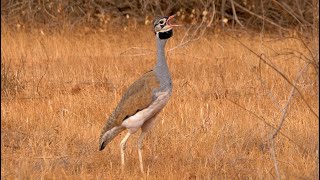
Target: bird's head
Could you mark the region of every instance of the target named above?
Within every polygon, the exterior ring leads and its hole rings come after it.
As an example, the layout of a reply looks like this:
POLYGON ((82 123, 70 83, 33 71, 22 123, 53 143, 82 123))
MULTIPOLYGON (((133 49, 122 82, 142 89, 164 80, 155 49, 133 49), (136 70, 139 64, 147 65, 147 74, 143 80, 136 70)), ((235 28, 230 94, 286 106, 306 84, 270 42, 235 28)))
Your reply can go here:
POLYGON ((107 145, 108 144, 112 141, 113 137, 112 136, 112 132, 111 134, 109 130, 108 132, 104 133, 100 138, 99 149, 101 152, 107 145))
POLYGON ((156 36, 160 39, 166 39, 170 38, 173 34, 173 30, 172 30, 174 26, 179 26, 177 25, 171 24, 171 20, 176 16, 174 15, 168 17, 166 16, 159 18, 158 19, 154 21, 154 32, 156 36))

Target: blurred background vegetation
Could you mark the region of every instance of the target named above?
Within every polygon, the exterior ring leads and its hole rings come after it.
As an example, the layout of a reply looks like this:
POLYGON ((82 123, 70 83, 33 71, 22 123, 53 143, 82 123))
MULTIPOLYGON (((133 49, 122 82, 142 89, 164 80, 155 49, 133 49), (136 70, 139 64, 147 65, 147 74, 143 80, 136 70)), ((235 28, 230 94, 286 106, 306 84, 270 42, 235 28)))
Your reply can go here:
POLYGON ((273 30, 277 29, 282 30, 294 29, 302 32, 310 30, 318 19, 313 17, 317 16, 318 0, 165 0, 70 0, 66 1, 62 0, 3 0, 1 3, 1 21, 7 25, 19 29, 28 29, 38 27, 53 30, 64 28, 70 28, 87 26, 91 28, 106 28, 111 25, 118 25, 143 24, 147 25, 151 23, 156 16, 176 14, 178 16, 177 20, 187 24, 194 24, 202 21, 206 22, 214 16, 210 26, 217 27, 229 26, 234 27, 242 27, 260 30, 273 30))

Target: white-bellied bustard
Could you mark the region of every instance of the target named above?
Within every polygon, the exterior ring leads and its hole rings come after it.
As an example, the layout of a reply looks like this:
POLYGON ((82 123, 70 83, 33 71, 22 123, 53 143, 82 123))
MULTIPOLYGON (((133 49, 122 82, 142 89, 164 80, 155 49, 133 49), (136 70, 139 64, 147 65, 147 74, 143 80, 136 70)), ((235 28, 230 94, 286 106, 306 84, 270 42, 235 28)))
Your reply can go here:
POLYGON ((136 133, 141 127, 141 134, 138 140, 138 150, 141 172, 143 172, 142 149, 142 142, 145 135, 153 126, 157 115, 164 107, 167 103, 172 93, 172 81, 165 55, 165 46, 167 41, 173 34, 173 26, 170 22, 175 16, 168 17, 162 17, 154 22, 154 31, 156 39, 157 51, 157 59, 155 67, 150 71, 146 73, 130 86, 129 87, 112 113, 109 117, 101 132, 100 139, 100 143, 99 147, 100 151, 104 149, 108 143, 112 141, 119 133, 128 128, 128 132, 120 143, 121 157, 121 163, 124 167, 124 149, 125 151, 127 141, 131 134, 136 133))

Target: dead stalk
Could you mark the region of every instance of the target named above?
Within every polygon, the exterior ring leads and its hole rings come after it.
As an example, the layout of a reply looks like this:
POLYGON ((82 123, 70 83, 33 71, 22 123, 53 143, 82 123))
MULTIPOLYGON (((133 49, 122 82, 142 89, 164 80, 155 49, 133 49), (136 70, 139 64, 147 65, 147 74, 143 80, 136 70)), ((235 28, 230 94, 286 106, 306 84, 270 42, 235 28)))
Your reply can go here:
POLYGON ((201 22, 194 31, 193 31, 190 39, 184 41, 184 39, 190 35, 189 32, 192 27, 192 24, 185 33, 180 43, 176 46, 168 50, 167 53, 169 53, 175 50, 176 49, 180 48, 192 42, 198 41, 198 40, 202 38, 208 27, 209 26, 210 26, 215 16, 215 5, 213 1, 212 2, 212 6, 213 6, 211 14, 211 18, 208 24, 201 30, 200 29, 203 25, 205 22, 205 18, 203 18, 201 22), (196 36, 196 35, 200 30, 200 35, 196 36))
POLYGON ((238 42, 244 47, 248 50, 255 55, 260 58, 261 62, 262 62, 268 66, 276 72, 289 84, 296 89, 296 90, 305 104, 315 117, 319 119, 319 115, 315 112, 307 101, 302 93, 290 79, 289 81, 289 78, 275 66, 268 61, 267 62, 267 58, 263 58, 262 56, 258 54, 242 42, 236 38, 230 35, 226 34, 227 35, 232 38, 238 42))
MULTIPOLYGON (((279 125, 271 136, 271 139, 274 139, 277 135, 281 128, 284 122, 288 109, 290 103, 293 97, 296 90, 296 88, 292 87, 292 88, 289 95, 288 99, 285 105, 281 111, 282 113, 280 120, 280 121, 279 125)), ((295 84, 297 83, 306 70, 308 66, 308 64, 306 64, 300 71, 298 74, 294 83, 295 84)))
POLYGON ((242 28, 243 26, 241 22, 240 22, 237 16, 237 12, 236 14, 237 11, 235 9, 233 0, 230 0, 231 5, 234 19, 242 28))
POLYGON ((278 162, 277 162, 275 150, 274 139, 271 139, 270 142, 271 145, 270 152, 271 153, 274 164, 275 172, 278 180, 281 180, 281 177, 278 165, 278 162))

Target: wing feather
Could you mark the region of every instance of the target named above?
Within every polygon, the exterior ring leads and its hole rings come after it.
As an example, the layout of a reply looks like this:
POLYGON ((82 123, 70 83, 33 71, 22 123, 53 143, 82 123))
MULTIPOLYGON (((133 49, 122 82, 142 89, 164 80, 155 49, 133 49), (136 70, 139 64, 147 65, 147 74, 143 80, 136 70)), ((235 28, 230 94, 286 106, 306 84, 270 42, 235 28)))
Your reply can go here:
POLYGON ((101 133, 102 136, 105 132, 116 126, 120 126, 125 119, 133 115, 139 111, 146 108, 154 101, 153 96, 153 90, 160 87, 160 83, 157 78, 154 72, 155 71, 150 71, 146 73, 129 87, 122 98, 117 106, 110 116, 106 124, 101 133))

